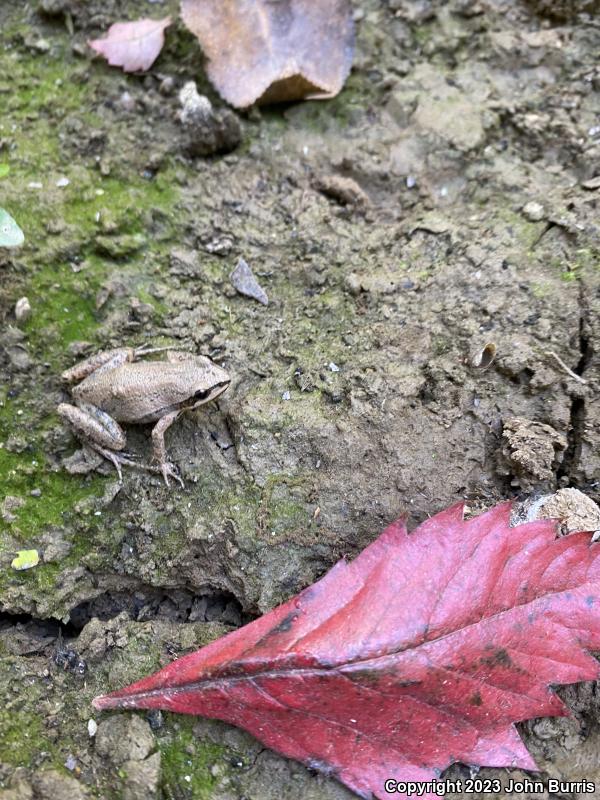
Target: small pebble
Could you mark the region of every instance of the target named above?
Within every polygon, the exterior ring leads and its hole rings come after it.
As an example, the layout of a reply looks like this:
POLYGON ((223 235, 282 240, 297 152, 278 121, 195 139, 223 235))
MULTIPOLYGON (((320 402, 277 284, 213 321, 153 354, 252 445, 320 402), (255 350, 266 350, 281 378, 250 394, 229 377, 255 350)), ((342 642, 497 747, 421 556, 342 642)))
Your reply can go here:
POLYGON ((167 75, 161 82, 159 86, 159 91, 162 95, 167 96, 173 93, 175 86, 175 81, 173 77, 167 75))
POLYGON ((523 214, 529 221, 534 222, 538 222, 544 219, 545 214, 544 207, 539 203, 534 201, 530 201, 524 206, 522 210, 523 214))
POLYGON ((45 39, 40 39, 32 43, 32 48, 41 53, 47 53, 50 49, 50 43, 45 39))
POLYGON ((22 297, 16 302, 14 311, 17 322, 21 322, 26 320, 30 317, 32 310, 30 303, 27 297, 22 297))
POLYGON ((240 258, 237 265, 230 275, 230 279, 235 289, 242 295, 253 298, 262 304, 267 305, 269 301, 266 293, 259 284, 254 275, 251 269, 244 259, 240 258))
POLYGON ((329 370, 332 372, 339 372, 340 368, 334 362, 330 362, 328 366, 329 370))
POLYGON ((98 726, 95 720, 91 718, 88 721, 87 728, 89 737, 94 737, 97 731, 98 726))
POLYGON ((153 709, 148 711, 146 715, 147 720, 152 730, 158 730, 163 727, 164 723, 163 715, 161 711, 157 709, 153 709))
POLYGON ((122 108, 126 111, 131 112, 135 110, 136 104, 135 100, 129 92, 126 91, 122 93, 119 99, 119 103, 122 108))
POLYGON ((291 395, 289 391, 284 391, 281 396, 282 400, 287 401, 291 399, 291 395))
POLYGON ((65 177, 60 177, 56 182, 56 186, 60 188, 67 187, 70 183, 69 179, 65 177))
POLYGON ((586 189, 591 190, 600 189, 600 174, 588 180, 582 182, 582 187, 586 189))
POLYGON ((63 14, 68 11, 68 4, 67 0, 40 0, 39 9, 45 14, 52 16, 63 14))
POLYGON ((205 96, 198 93, 196 85, 194 81, 188 81, 182 88, 179 93, 179 100, 182 107, 180 114, 180 120, 184 125, 195 120, 207 120, 211 117, 213 110, 210 100, 205 96))
POLYGON ((73 755, 69 755, 66 760, 64 764, 64 765, 68 770, 72 771, 76 768, 77 764, 77 760, 76 759, 73 755))
POLYGON ((42 493, 41 489, 37 488, 35 488, 30 491, 30 496, 35 497, 39 497, 43 494, 42 493))

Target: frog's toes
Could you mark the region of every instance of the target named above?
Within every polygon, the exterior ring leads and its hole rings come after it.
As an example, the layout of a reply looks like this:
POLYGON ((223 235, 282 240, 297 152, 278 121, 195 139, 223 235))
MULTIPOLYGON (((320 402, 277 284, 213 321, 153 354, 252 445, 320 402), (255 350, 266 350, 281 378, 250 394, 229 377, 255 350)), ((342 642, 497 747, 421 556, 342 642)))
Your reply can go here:
POLYGON ((182 488, 184 487, 184 483, 177 470, 171 463, 167 462, 162 462, 160 466, 161 472, 163 476, 166 486, 169 487, 169 482, 168 478, 171 477, 178 481, 182 488))
POLYGON ((90 443, 91 447, 99 453, 106 459, 111 462, 117 471, 119 483, 123 482, 121 466, 123 459, 119 457, 119 454, 95 444, 96 443, 90 443))

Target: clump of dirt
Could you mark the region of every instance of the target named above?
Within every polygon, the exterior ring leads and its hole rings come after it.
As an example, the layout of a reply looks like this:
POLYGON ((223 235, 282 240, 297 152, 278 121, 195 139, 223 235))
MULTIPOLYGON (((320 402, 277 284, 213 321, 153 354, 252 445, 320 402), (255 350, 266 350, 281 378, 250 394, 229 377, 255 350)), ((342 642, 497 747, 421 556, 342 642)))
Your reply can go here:
POLYGON ((364 208, 370 205, 370 200, 366 193, 353 178, 335 174, 317 177, 314 182, 315 188, 326 196, 335 200, 342 205, 355 206, 359 208, 364 208))
POLYGON ((552 495, 543 497, 536 501, 530 511, 530 519, 555 519, 559 521, 561 533, 565 535, 575 531, 590 531, 596 533, 600 532, 600 508, 591 498, 574 488, 564 488, 552 495))
POLYGON ((504 464, 498 469, 508 475, 514 474, 513 484, 527 490, 531 490, 536 486, 554 482, 556 477, 556 471, 561 455, 567 447, 566 437, 561 435, 551 426, 517 417, 505 420, 503 431, 504 444, 501 453, 504 464))
POLYGON ((227 108, 215 111, 207 97, 199 95, 195 83, 191 81, 184 85, 179 94, 182 109, 179 114, 179 119, 185 132, 183 144, 183 149, 191 156, 207 156, 222 153, 228 153, 236 149, 242 139, 242 132, 239 119, 236 114, 227 108))

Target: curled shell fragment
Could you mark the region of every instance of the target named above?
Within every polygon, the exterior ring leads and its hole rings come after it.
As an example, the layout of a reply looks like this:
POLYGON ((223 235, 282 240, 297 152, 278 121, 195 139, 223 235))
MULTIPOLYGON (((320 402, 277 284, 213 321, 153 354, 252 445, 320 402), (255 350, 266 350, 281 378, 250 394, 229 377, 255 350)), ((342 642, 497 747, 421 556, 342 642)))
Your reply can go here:
POLYGON ((483 371, 489 368, 494 361, 496 356, 497 350, 496 344, 493 342, 488 342, 471 357, 470 362, 472 367, 483 371))

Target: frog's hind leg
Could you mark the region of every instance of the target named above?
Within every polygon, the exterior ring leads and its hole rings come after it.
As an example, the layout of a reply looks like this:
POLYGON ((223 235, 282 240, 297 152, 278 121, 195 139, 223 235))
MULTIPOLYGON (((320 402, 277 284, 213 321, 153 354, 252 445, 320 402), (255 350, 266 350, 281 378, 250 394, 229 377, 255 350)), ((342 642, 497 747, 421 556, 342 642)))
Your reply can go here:
MULTIPOLYGON (((159 474, 163 474, 160 468, 153 465, 146 464, 132 460, 135 457, 130 454, 125 454, 121 452, 108 450, 94 443, 85 441, 85 446, 91 447, 94 451, 98 453, 113 464, 118 474, 119 482, 122 483, 122 474, 121 465, 140 470, 159 474)), ((172 476, 177 477, 177 475, 172 476)))
MULTIPOLYGON (((113 464, 118 474, 119 482, 123 482, 121 466, 126 466, 155 473, 162 474, 168 486, 168 476, 172 476, 183 484, 173 466, 168 463, 165 456, 159 467, 140 463, 133 460, 133 456, 123 452, 126 442, 126 435, 120 425, 108 414, 92 404, 80 403, 79 406, 63 403, 58 406, 58 414, 71 425, 75 433, 84 445, 91 448, 113 464)), ((164 440, 162 446, 164 452, 164 440)))
POLYGON ((132 348, 124 347, 99 352, 80 362, 62 373, 62 380, 69 383, 75 383, 83 380, 93 373, 98 375, 122 365, 128 362, 135 360, 135 352, 132 348))
POLYGON ((119 475, 119 480, 122 481, 120 463, 125 463, 125 457, 118 451, 122 451, 126 443, 126 434, 116 421, 102 410, 90 404, 82 403, 78 406, 63 403, 58 406, 58 414, 70 424, 78 438, 85 444, 90 446, 108 460, 113 463, 119 475))
POLYGON ((197 356, 193 353, 186 351, 177 350, 173 349, 168 349, 167 354, 167 361, 172 364, 179 363, 186 361, 193 361, 197 359, 197 356))
POLYGON ((166 346, 158 347, 150 347, 143 345, 133 350, 134 356, 134 360, 145 357, 147 355, 165 352, 169 352, 172 348, 166 346))
POLYGON ((106 459, 111 462, 117 471, 119 483, 123 482, 121 466, 122 463, 129 463, 113 451, 108 450, 94 443, 86 441, 84 443, 84 447, 89 447, 106 459))
POLYGON ((157 422, 152 431, 153 449, 154 458, 158 463, 166 485, 169 486, 168 476, 175 478, 183 487, 184 483, 172 464, 168 461, 164 439, 165 432, 177 418, 182 410, 177 410, 165 415, 157 422))
POLYGON ((121 465, 140 470, 156 473, 161 473, 160 469, 154 466, 134 461, 132 455, 113 451, 106 449, 94 443, 86 442, 85 445, 92 448, 102 456, 113 464, 118 474, 119 482, 122 483, 122 474, 121 465))
POLYGON ((112 450, 122 451, 126 443, 126 435, 122 428, 110 415, 93 405, 86 403, 81 403, 77 406, 61 402, 57 409, 59 415, 69 422, 77 435, 84 441, 112 450))

